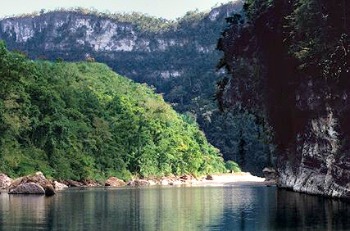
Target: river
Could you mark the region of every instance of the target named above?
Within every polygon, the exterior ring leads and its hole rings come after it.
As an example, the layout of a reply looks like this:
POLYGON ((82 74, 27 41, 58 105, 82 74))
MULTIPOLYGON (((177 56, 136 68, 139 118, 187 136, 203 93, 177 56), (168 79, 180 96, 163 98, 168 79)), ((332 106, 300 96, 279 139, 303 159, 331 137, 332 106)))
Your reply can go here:
POLYGON ((106 189, 102 188, 72 189, 61 192, 52 197, 25 195, 9 195, 5 193, 0 194, 0 231, 45 230, 92 230, 96 231, 113 230, 164 230, 169 231, 176 230, 181 231, 190 230, 252 230, 257 231, 272 230, 350 230, 350 204, 335 200, 326 199, 321 197, 311 196, 276 189, 275 187, 257 186, 236 186, 232 185, 221 187, 162 187, 106 189))

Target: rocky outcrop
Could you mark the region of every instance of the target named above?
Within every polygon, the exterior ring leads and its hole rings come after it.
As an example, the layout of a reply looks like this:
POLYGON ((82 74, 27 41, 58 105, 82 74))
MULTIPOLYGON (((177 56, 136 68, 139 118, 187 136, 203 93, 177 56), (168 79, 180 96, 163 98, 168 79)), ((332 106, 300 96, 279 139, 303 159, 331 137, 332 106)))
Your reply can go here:
POLYGON ((124 181, 119 179, 115 177, 111 177, 107 179, 105 183, 105 186, 115 187, 119 187, 124 186, 127 184, 124 181))
POLYGON ((265 181, 270 182, 276 182, 278 178, 278 176, 276 170, 273 168, 269 168, 267 167, 263 169, 263 173, 264 175, 265 181))
MULTIPOLYGON (((276 1, 266 10, 262 10, 258 4, 247 5, 248 10, 260 12, 248 19, 249 23, 239 22, 233 16, 231 25, 223 32, 218 46, 225 54, 218 66, 227 68, 233 78, 224 78, 219 84, 218 97, 222 108, 239 107, 243 106, 255 112, 272 130, 277 162, 278 186, 299 192, 350 199, 350 130, 349 126, 350 118, 350 78, 349 57, 350 43, 345 39, 347 32, 342 31, 341 39, 331 36, 325 40, 320 40, 318 46, 328 48, 319 50, 311 46, 303 47, 299 44, 307 44, 321 37, 304 38, 300 36, 301 41, 288 38, 290 31, 299 35, 303 34, 305 30, 303 23, 290 30, 294 25, 285 19, 291 17, 290 13, 300 10, 296 4, 291 4, 287 1, 276 1), (302 51, 292 50, 299 46, 302 51), (303 52, 309 53, 305 57, 303 52)), ((320 30, 308 27, 310 34, 330 34, 330 28, 341 28, 334 22, 320 30)), ((336 10, 338 5, 331 3, 322 9, 327 13, 333 6, 336 10)))
MULTIPOLYGON (((336 96, 339 94, 332 96, 338 100, 336 105, 328 104, 323 113, 319 113, 319 115, 310 117, 307 121, 303 130, 295 137, 299 139, 295 141, 296 148, 293 154, 288 150, 284 153, 280 155, 280 160, 278 165, 279 175, 278 186, 285 188, 289 188, 295 191, 341 198, 350 198, 350 159, 348 155, 349 150, 347 146, 348 139, 346 126, 340 119, 345 117, 340 112, 347 107, 344 105, 350 105, 347 98, 336 96), (289 158, 294 155, 293 159, 289 158)), ((305 101, 298 104, 301 109, 311 112, 316 108, 322 106, 321 100, 325 100, 326 96, 313 91, 314 94, 304 92, 303 96, 297 97, 305 101)), ((309 83, 312 92, 313 83, 309 83)))
POLYGON ((12 182, 12 179, 10 178, 6 175, 2 173, 0 175, 0 190, 8 189, 10 186, 12 182))
POLYGON ((38 172, 33 175, 30 175, 18 178, 13 181, 9 188, 9 193, 14 194, 44 194, 48 196, 54 195, 55 194, 55 190, 53 185, 51 181, 46 179, 42 172, 38 172))

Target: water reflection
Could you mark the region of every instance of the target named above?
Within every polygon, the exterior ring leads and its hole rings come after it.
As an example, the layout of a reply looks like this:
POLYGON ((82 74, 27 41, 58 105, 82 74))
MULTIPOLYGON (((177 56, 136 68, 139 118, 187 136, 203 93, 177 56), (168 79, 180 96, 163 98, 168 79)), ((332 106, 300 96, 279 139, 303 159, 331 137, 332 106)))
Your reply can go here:
POLYGON ((274 225, 275 230, 350 230, 350 204, 338 200, 334 200, 316 196, 311 196, 292 192, 284 190, 279 190, 277 197, 276 221, 270 223, 274 225))
POLYGON ((15 230, 182 230, 301 230, 345 230, 350 228, 350 218, 348 205, 342 202, 277 190, 275 188, 246 186, 242 187, 228 186, 230 187, 185 187, 141 188, 103 189, 71 190, 61 193, 49 198, 41 196, 17 196, 5 194, 0 194, 0 231, 15 230))

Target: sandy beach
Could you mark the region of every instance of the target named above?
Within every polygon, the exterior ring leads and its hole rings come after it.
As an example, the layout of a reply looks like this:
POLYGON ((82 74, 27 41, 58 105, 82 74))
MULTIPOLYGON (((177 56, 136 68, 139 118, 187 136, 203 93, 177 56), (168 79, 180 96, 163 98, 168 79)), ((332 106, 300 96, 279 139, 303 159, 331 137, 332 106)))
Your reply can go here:
POLYGON ((218 186, 239 185, 273 185, 274 183, 265 181, 265 178, 254 176, 249 173, 245 172, 244 172, 239 173, 225 174, 211 175, 213 180, 210 180, 203 178, 197 181, 193 181, 192 184, 194 187, 195 185, 202 186, 218 186))

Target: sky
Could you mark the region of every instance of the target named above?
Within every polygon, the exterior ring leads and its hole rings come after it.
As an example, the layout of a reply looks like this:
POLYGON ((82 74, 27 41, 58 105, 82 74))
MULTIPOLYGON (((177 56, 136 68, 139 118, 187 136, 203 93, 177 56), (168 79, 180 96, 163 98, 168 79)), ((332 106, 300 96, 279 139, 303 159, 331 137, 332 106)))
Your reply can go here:
POLYGON ((60 8, 70 8, 74 7, 93 8, 103 12, 119 13, 135 11, 145 13, 149 15, 169 19, 175 19, 183 16, 186 12, 195 10, 204 11, 209 10, 217 4, 226 3, 230 2, 230 0, 10 0, 5 3, 2 3, 0 9, 0 17, 12 16, 27 13, 38 12, 42 9, 48 10, 52 10, 60 8))

